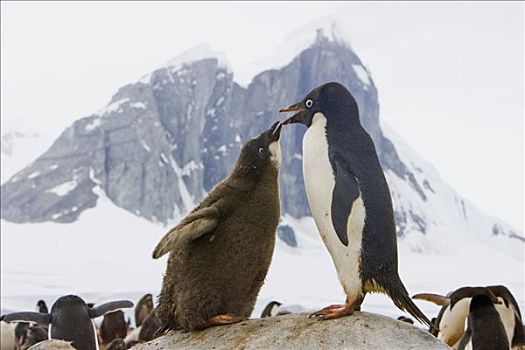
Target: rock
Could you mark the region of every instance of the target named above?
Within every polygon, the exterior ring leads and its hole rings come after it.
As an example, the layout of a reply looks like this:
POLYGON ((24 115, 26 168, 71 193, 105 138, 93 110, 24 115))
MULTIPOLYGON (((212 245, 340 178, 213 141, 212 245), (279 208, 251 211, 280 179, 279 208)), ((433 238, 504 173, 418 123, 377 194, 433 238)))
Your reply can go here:
POLYGON ((135 350, 188 349, 202 348, 211 349, 349 349, 424 349, 428 350, 449 349, 449 347, 425 331, 409 324, 379 315, 361 312, 357 312, 351 316, 322 322, 315 319, 310 319, 307 314, 296 314, 260 319, 249 320, 235 325, 211 328, 203 331, 189 333, 180 331, 172 331, 166 335, 149 342, 135 346, 135 350))
POLYGON ((292 247, 297 247, 297 242, 294 231, 292 227, 288 225, 279 225, 277 232, 280 239, 289 246, 292 247))
POLYGON ((47 340, 34 345, 27 350, 75 350, 75 348, 68 342, 61 340, 51 339, 53 340, 47 340))

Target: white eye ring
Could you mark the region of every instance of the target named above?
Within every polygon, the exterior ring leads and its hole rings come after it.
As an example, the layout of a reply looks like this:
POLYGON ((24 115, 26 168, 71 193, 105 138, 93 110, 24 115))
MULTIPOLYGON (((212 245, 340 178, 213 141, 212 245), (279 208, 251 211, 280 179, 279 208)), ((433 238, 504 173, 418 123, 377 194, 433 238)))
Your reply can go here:
POLYGON ((258 151, 260 154, 264 154, 265 153, 265 149, 262 147, 261 146, 258 150, 258 151))
POLYGON ((308 99, 305 103, 305 104, 307 108, 311 108, 313 105, 313 101, 310 99, 308 99))

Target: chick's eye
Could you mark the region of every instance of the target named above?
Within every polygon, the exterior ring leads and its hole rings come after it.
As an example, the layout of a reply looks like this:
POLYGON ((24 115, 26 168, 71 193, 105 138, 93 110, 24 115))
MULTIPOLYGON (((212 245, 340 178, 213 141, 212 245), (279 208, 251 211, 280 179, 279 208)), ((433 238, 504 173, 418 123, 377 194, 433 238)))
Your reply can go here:
POLYGON ((265 149, 262 147, 261 146, 258 150, 259 154, 264 154, 265 153, 265 149))
POLYGON ((309 99, 305 102, 305 104, 307 108, 311 108, 313 105, 313 100, 309 99))

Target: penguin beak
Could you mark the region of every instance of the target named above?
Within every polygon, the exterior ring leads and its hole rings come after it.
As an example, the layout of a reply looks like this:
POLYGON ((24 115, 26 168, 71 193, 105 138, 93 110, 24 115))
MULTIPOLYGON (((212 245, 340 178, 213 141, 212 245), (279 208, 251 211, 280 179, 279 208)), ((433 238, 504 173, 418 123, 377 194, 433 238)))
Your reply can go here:
POLYGON ((282 126, 284 123, 280 121, 273 124, 269 131, 270 133, 270 142, 273 142, 279 140, 282 126))
POLYGON ((301 123, 305 124, 305 122, 303 119, 303 113, 305 109, 302 105, 302 103, 297 103, 295 104, 290 106, 279 110, 280 113, 287 112, 297 112, 281 124, 285 125, 295 123, 301 123))

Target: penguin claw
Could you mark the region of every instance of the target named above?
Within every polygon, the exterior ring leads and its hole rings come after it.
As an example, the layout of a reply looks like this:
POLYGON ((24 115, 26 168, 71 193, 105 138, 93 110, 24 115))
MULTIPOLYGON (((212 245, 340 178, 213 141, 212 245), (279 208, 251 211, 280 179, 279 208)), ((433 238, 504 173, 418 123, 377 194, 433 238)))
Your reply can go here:
POLYGON ((331 305, 309 315, 309 319, 314 317, 320 321, 325 320, 334 319, 350 315, 354 312, 355 308, 348 304, 341 305, 331 305))
POLYGON ((215 326, 228 325, 241 322, 247 319, 246 317, 240 317, 235 315, 229 314, 225 314, 221 315, 218 315, 211 318, 203 325, 197 328, 199 329, 203 329, 215 326))

